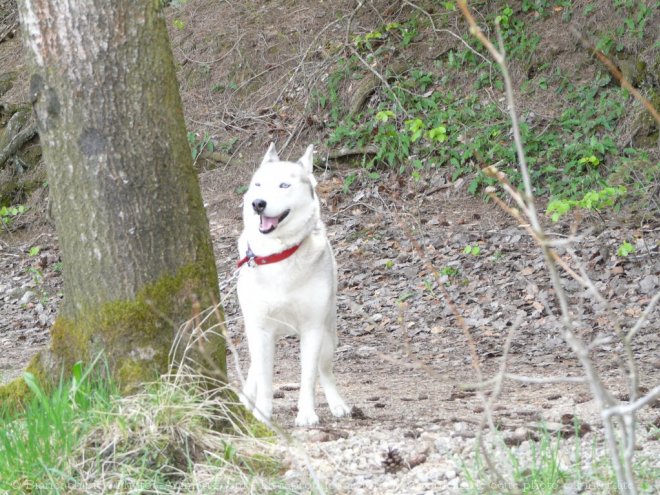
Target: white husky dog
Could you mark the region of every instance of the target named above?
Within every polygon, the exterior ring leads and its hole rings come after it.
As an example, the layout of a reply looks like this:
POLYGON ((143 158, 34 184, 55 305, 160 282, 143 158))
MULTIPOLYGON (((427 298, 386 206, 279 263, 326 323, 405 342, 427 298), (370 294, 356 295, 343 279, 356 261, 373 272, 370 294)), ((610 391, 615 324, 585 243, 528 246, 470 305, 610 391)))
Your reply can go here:
POLYGON ((337 280, 335 260, 320 215, 320 204, 315 190, 316 182, 312 174, 313 150, 312 144, 297 162, 280 161, 274 144, 271 144, 244 197, 243 210, 244 230, 238 241, 241 269, 238 280, 237 290, 245 325, 251 361, 241 399, 260 421, 269 422, 272 413, 274 352, 276 336, 286 333, 300 335, 301 381, 296 426, 316 425, 319 421, 315 409, 315 388, 318 375, 333 416, 342 417, 351 411, 336 389, 332 360, 337 343, 336 324, 336 302, 337 280))

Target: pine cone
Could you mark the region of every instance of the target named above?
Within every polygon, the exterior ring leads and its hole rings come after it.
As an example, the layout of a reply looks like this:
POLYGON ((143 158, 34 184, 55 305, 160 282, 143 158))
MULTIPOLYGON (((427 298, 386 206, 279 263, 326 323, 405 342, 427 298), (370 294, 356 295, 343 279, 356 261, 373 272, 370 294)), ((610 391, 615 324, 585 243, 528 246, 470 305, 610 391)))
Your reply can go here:
POLYGON ((397 449, 389 448, 388 447, 388 451, 383 455, 383 459, 382 464, 384 468, 386 473, 394 473, 398 471, 404 467, 404 460, 403 458, 397 449))

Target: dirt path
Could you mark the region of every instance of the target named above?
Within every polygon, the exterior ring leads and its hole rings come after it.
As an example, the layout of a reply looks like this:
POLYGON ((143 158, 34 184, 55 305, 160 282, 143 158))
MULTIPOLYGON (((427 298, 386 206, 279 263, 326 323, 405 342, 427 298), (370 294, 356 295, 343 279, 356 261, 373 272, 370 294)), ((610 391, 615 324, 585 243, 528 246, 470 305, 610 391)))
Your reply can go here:
MULTIPOLYGON (((474 394, 460 391, 458 385, 476 381, 466 337, 444 300, 425 262, 414 252, 409 233, 422 245, 427 259, 439 273, 470 329, 485 377, 499 366, 505 339, 512 326, 516 326, 509 355, 509 372, 534 376, 578 376, 581 369, 562 341, 556 308, 540 253, 528 236, 489 204, 455 190, 454 185, 440 189, 431 183, 402 184, 385 180, 348 195, 341 194, 338 177, 324 181, 327 225, 336 253, 340 272, 338 373, 350 397, 374 420, 393 424, 444 421, 477 413, 480 405, 474 394), (481 247, 478 256, 463 253, 467 245, 481 247), (396 184, 391 190, 383 184, 396 184)), ((621 229, 604 229, 598 236, 588 235, 575 247, 579 260, 610 302, 611 315, 602 304, 593 304, 586 290, 570 278, 565 281, 577 314, 583 317, 579 332, 588 341, 601 334, 614 338, 593 352, 608 382, 620 383, 618 364, 621 348, 610 327, 612 317, 625 329, 632 325, 658 287, 658 230, 650 228, 632 232, 621 229), (614 255, 618 239, 633 237, 640 234, 638 256, 624 260, 614 255), (651 251, 644 251, 643 246, 657 246, 651 251)), ((589 421, 594 419, 586 387, 546 385, 538 387, 510 387, 500 414, 513 427, 529 420, 532 409, 539 420, 558 421, 563 413, 574 413, 589 421)), ((206 186, 220 274, 231 273, 237 255, 233 241, 240 229, 239 197, 208 197, 212 186, 206 186), (234 205, 231 211, 214 210, 213 204, 234 205)), ((654 311, 633 346, 642 375, 642 385, 648 388, 657 382, 658 311, 654 311)), ((279 373, 281 383, 297 382, 295 363, 297 346, 294 339, 283 339, 282 359, 286 361, 279 373)), ((224 305, 239 349, 243 351, 238 310, 233 296, 224 305)), ((286 393, 279 409, 284 424, 295 394, 286 393)), ((566 226, 552 226, 559 235, 567 233, 566 226)))

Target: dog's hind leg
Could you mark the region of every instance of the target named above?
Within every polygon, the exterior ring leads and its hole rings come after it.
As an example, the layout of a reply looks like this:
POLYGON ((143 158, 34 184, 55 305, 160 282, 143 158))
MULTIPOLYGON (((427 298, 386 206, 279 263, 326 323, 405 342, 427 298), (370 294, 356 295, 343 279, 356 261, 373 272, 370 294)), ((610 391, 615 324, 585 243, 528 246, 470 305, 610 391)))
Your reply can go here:
POLYGON ((323 343, 320 350, 318 367, 320 383, 324 391, 330 410, 335 417, 341 417, 349 414, 351 409, 346 404, 338 392, 337 389, 333 371, 333 358, 335 347, 334 342, 330 342, 331 336, 325 333, 323 343))

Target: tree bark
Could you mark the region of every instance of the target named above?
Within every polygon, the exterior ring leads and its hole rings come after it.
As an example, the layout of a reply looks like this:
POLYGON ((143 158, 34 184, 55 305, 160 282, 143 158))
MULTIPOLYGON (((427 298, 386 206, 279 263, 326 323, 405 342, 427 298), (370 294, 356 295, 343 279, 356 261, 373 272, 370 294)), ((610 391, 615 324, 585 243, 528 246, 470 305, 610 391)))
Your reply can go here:
MULTIPOLYGON (((63 264, 64 300, 52 331, 51 350, 40 357, 39 364, 44 372, 81 360, 90 360, 102 349, 121 384, 132 385, 166 370, 173 336, 182 323, 194 316, 194 307, 206 308, 219 301, 217 275, 206 214, 192 165, 173 59, 160 0, 21 0, 19 10, 24 36, 33 69, 30 91, 49 179, 50 195, 63 264)), ((224 378, 225 354, 222 338, 204 338, 203 370, 224 378)))

